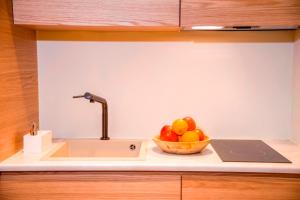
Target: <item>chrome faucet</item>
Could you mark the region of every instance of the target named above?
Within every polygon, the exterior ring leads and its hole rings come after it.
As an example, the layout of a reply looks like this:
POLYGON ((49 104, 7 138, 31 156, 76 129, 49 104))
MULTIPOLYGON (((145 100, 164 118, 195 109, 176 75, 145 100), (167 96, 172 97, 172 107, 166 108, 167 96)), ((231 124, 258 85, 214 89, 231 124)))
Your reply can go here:
POLYGON ((110 138, 108 136, 108 108, 106 99, 103 98, 87 92, 83 95, 75 96, 72 97, 75 98, 84 98, 89 100, 91 104, 92 103, 97 102, 102 104, 102 137, 99 139, 104 140, 109 140, 110 138))

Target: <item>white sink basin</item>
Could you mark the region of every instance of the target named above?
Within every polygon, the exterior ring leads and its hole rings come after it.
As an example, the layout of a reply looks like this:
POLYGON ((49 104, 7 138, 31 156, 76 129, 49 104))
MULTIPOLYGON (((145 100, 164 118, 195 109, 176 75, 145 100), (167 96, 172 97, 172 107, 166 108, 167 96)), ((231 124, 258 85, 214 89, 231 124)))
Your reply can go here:
POLYGON ((61 142, 56 143, 54 149, 49 152, 42 160, 64 161, 81 160, 143 160, 146 155, 146 142, 139 140, 114 139, 110 140, 88 139, 68 139, 61 142))

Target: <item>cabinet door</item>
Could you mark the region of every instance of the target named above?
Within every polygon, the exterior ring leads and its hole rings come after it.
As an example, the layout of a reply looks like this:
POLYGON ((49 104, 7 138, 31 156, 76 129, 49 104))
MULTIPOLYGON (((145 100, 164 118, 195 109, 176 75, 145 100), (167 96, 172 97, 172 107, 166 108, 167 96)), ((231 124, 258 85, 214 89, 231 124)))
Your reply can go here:
POLYGON ((127 199, 134 200, 149 199, 180 200, 180 194, 181 180, 179 175, 159 175, 127 173, 107 173, 103 174, 95 172, 40 172, 33 172, 31 173, 5 173, 0 176, 1 180, 0 185, 0 200, 30 200, 34 199, 43 200, 62 200, 66 199, 79 200, 103 200, 107 199, 111 200, 116 199, 127 199))
POLYGON ((13 0, 14 16, 14 20, 15 24, 27 25, 33 27, 51 29, 103 29, 116 30, 124 28, 148 29, 152 30, 159 29, 179 29, 179 0, 53 0, 49 1, 41 0, 13 0))
POLYGON ((232 26, 300 26, 300 0, 181 0, 181 25, 188 28, 192 26, 201 25, 209 25, 232 26))
POLYGON ((210 175, 184 175, 182 178, 182 194, 183 200, 212 200, 216 199, 229 200, 241 200, 239 199, 248 200, 300 200, 300 178, 282 177, 261 176, 251 175, 233 175, 212 174, 210 175))

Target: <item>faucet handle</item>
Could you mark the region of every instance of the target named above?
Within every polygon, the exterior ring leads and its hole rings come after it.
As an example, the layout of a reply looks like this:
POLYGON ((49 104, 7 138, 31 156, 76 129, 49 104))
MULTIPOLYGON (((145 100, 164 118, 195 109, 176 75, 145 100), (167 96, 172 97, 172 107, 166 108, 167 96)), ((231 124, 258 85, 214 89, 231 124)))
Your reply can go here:
POLYGON ((73 96, 73 98, 84 98, 89 100, 91 102, 89 103, 94 103, 95 101, 93 95, 87 92, 83 95, 73 96))
POLYGON ((84 95, 80 95, 76 96, 73 96, 73 98, 82 98, 86 96, 84 95))

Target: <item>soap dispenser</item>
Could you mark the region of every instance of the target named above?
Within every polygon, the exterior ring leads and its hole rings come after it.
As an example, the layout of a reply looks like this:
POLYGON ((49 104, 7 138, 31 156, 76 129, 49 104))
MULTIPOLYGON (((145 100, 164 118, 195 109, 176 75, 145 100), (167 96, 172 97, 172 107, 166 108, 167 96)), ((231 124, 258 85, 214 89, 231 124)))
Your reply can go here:
POLYGON ((23 146, 24 154, 41 153, 45 151, 51 147, 52 143, 52 131, 48 130, 38 130, 38 126, 37 123, 34 122, 28 134, 24 135, 23 140, 23 146))

